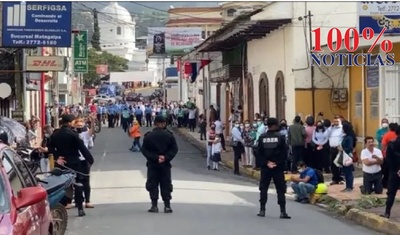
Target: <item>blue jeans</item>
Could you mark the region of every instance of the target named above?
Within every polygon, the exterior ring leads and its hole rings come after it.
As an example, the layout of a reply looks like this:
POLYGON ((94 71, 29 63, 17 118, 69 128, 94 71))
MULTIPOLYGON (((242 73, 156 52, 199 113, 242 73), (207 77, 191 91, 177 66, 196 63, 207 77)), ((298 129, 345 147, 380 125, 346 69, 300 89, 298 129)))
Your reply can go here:
POLYGON ((353 187, 354 181, 354 176, 353 174, 354 166, 352 165, 348 166, 343 166, 342 171, 345 177, 346 190, 347 189, 351 189, 352 191, 353 187))
POLYGON ((207 144, 207 156, 206 161, 207 167, 211 167, 211 164, 212 160, 211 162, 212 149, 212 145, 208 145, 208 142, 207 144))
POLYGON ((297 183, 293 182, 291 185, 292 188, 297 197, 298 200, 306 199, 309 198, 309 195, 315 192, 316 187, 314 185, 307 183, 301 182, 297 183))

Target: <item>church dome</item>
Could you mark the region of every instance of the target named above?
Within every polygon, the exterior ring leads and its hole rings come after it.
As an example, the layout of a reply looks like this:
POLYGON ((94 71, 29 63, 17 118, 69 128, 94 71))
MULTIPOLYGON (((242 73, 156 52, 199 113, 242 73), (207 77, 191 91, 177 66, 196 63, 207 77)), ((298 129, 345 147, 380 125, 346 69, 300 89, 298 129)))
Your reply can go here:
POLYGON ((109 15, 112 20, 117 22, 121 21, 129 23, 133 23, 132 17, 128 10, 125 8, 121 6, 116 2, 111 2, 110 4, 100 11, 99 12, 105 15, 109 15))

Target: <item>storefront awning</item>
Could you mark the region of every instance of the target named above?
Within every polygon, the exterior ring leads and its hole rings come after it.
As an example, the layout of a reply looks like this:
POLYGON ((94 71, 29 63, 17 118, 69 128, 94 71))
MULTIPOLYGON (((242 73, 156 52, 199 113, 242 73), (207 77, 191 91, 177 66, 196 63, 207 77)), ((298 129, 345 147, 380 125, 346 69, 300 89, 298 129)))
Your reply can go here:
POLYGON ((199 50, 201 52, 224 51, 224 48, 231 48, 236 46, 240 44, 244 41, 248 41, 262 38, 274 30, 276 30, 285 25, 291 23, 291 19, 275 19, 273 20, 247 21, 238 23, 235 27, 231 32, 221 36, 210 42, 204 47, 199 50))

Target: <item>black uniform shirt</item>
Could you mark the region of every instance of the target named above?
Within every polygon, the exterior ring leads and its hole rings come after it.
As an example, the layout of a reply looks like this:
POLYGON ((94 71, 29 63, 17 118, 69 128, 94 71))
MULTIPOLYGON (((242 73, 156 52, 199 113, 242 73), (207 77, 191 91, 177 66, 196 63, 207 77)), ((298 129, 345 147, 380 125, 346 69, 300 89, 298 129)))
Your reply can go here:
POLYGON ((398 138, 393 141, 389 142, 386 154, 386 158, 387 164, 391 172, 392 171, 393 171, 397 173, 400 169, 400 137, 396 137, 398 138))
POLYGON ((159 165, 158 160, 159 156, 161 155, 165 156, 165 160, 164 164, 170 165, 170 163, 178 152, 178 148, 176 140, 171 131, 165 130, 161 128, 155 128, 154 130, 145 134, 141 151, 144 156, 145 156, 147 160, 149 165, 159 165))
POLYGON ((267 162, 274 162, 278 168, 284 167, 284 164, 287 158, 287 149, 286 140, 285 136, 280 134, 279 132, 272 131, 268 131, 261 135, 258 140, 257 149, 257 155, 260 159, 261 167, 267 167, 267 162))
POLYGON ((84 144, 83 140, 79 137, 78 133, 74 132, 71 128, 62 126, 59 130, 55 130, 51 137, 51 141, 49 147, 49 151, 54 154, 55 161, 61 156, 65 158, 63 159, 67 162, 66 165, 70 165, 79 164, 81 160, 79 158, 81 153, 88 163, 92 166, 94 159, 90 152, 84 144))

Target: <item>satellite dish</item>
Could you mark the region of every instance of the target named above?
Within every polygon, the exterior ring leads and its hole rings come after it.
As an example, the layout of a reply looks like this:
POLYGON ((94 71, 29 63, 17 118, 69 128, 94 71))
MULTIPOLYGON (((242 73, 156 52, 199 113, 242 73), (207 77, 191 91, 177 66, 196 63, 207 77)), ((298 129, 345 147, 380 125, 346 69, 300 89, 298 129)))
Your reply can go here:
POLYGON ((4 99, 10 96, 12 92, 12 89, 10 85, 6 83, 1 83, 0 86, 0 98, 4 99))

